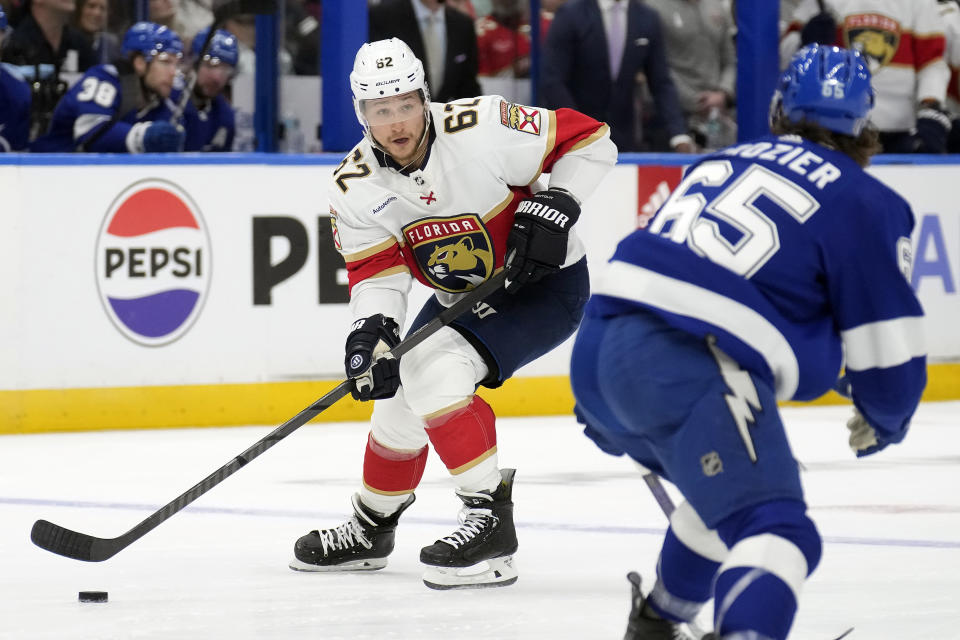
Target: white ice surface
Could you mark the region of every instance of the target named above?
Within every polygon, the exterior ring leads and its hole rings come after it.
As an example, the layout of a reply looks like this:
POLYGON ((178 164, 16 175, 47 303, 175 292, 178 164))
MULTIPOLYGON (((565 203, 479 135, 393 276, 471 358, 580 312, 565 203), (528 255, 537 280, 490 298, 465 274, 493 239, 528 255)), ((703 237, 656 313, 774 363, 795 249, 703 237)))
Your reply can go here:
MULTIPOLYGON (((102 563, 85 563, 57 556, 31 545, 29 529, 39 517, 99 537, 117 537, 261 438, 274 427, 94 433, 0 437, 0 639, 361 639, 446 640, 479 639, 621 639, 629 606, 628 569, 651 578, 666 521, 631 462, 604 455, 581 434, 572 417, 499 420, 500 465, 518 469, 514 495, 520 548, 516 560, 520 575, 514 587, 441 593, 422 586, 418 548, 453 530, 458 504, 442 464, 432 454, 417 500, 401 521, 396 549, 386 570, 359 574, 304 574, 287 569, 294 539, 310 529, 342 523, 349 510, 349 495, 358 488, 366 425, 321 423, 306 425, 114 558, 102 563), (80 590, 108 590, 108 604, 80 604, 76 597, 80 590)), ((784 413, 796 455, 808 468, 803 477, 813 517, 826 541, 822 563, 806 587, 791 639, 830 640, 852 626, 851 640, 960 639, 960 402, 922 405, 906 442, 868 459, 856 460, 846 447, 846 407, 787 409, 784 413)))

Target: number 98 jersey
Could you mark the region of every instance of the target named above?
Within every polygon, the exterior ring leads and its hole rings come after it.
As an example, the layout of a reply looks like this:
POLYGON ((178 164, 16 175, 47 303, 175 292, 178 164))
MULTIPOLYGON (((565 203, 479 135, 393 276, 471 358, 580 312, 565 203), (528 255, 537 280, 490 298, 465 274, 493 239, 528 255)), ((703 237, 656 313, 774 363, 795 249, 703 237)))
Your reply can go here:
MULTIPOLYGON (((550 110, 513 104, 499 96, 485 96, 446 104, 432 103, 429 145, 421 167, 404 171, 393 159, 363 139, 334 171, 328 191, 335 242, 347 265, 352 307, 355 318, 382 312, 402 324, 406 309, 406 294, 413 278, 436 290, 438 298, 445 306, 492 275, 504 262, 505 246, 518 202, 531 194, 531 186, 542 173, 551 172, 550 187, 563 187, 583 202, 616 161, 616 146, 610 141, 608 126, 571 109, 550 110)), ((571 231, 564 267, 575 263, 585 255, 582 244, 571 231)))

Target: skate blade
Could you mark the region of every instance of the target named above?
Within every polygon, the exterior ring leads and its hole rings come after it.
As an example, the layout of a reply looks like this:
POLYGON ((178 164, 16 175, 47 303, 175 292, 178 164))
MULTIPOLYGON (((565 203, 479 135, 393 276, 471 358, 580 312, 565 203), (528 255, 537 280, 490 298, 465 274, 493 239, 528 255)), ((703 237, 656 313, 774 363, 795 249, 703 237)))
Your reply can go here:
POLYGON ((357 560, 347 562, 335 565, 318 565, 304 562, 294 557, 289 563, 289 568, 296 571, 309 572, 334 572, 357 571, 371 571, 384 568, 387 564, 387 558, 380 558, 357 560))
POLYGON ((441 590, 500 587, 511 585, 517 581, 518 574, 513 564, 512 556, 505 556, 480 562, 468 567, 444 567, 427 565, 423 577, 424 584, 431 589, 441 590))

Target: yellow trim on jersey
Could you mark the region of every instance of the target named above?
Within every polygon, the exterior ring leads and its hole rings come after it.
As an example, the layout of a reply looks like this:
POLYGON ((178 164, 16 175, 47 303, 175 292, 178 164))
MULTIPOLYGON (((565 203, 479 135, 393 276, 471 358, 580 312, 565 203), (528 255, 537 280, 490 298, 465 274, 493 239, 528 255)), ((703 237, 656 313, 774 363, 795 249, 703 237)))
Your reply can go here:
POLYGON ((366 277, 363 281, 365 281, 376 278, 386 277, 402 273, 410 274, 409 268, 405 265, 397 265, 366 277))
POLYGON ((548 156, 554 149, 556 145, 556 131, 557 127, 555 111, 547 110, 548 127, 548 131, 545 150, 536 173, 528 184, 535 182, 541 175, 548 156))
POLYGON ((609 131, 609 126, 604 123, 598 130, 583 140, 582 140, 571 147, 570 151, 575 151, 588 146, 605 135, 609 131))
POLYGON ((513 200, 514 194, 511 190, 503 201, 502 201, 487 213, 481 217, 482 222, 487 223, 501 213, 510 203, 513 200))
MULTIPOLYGON (((341 380, 107 388, 12 390, 0 391, 0 434, 14 434, 129 429, 247 425, 279 425, 338 385, 341 380)), ((480 388, 478 393, 500 417, 519 416, 571 415, 574 402, 568 376, 514 377, 497 389, 480 388)), ((928 383, 923 396, 923 402, 960 401, 960 362, 928 364, 928 383)), ((361 403, 347 396, 322 413, 316 420, 326 422, 365 421, 369 419, 373 403, 361 403)), ((831 391, 812 403, 783 403, 787 406, 838 405, 850 403, 831 391)))
POLYGON ((437 417, 448 414, 468 406, 472 401, 472 397, 469 397, 454 404, 422 417, 426 421, 437 417))
POLYGON ((413 489, 397 491, 385 491, 374 488, 364 481, 362 483, 365 488, 371 492, 379 495, 388 496, 395 496, 411 494, 415 491, 413 489))
POLYGON ((397 240, 395 238, 391 238, 369 248, 352 254, 342 254, 345 262, 355 262, 364 259, 388 249, 393 245, 398 244, 397 240))
POLYGON ((475 467, 497 453, 497 447, 495 444, 494 446, 473 460, 457 468, 448 470, 451 475, 459 475, 475 467))

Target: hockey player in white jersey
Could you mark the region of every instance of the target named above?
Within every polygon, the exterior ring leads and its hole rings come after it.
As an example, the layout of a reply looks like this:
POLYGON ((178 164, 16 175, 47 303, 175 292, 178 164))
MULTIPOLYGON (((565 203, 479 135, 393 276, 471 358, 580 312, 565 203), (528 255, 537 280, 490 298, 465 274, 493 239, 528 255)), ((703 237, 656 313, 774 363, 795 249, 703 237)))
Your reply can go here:
POLYGON ((346 262, 354 322, 346 344, 346 369, 358 400, 376 400, 364 458, 362 487, 353 497, 353 516, 343 525, 311 532, 297 540, 291 568, 307 572, 382 569, 394 545, 394 530, 402 513, 413 503, 431 444, 449 471, 462 505, 459 528, 420 551, 426 585, 438 589, 509 585, 518 577, 511 558, 517 548, 511 498, 514 470, 498 468, 495 417, 490 406, 475 393, 478 386, 497 387, 523 365, 551 350, 576 331, 589 290, 584 250, 573 229, 582 204, 617 160, 607 126, 569 108, 552 111, 513 103, 494 95, 442 104, 431 104, 422 65, 403 41, 392 39, 362 45, 350 77, 357 115, 366 135, 335 171, 328 191, 335 243, 346 262), (507 272, 507 286, 409 352, 399 361, 378 356, 399 342, 407 311, 407 295, 414 278, 436 291, 412 322, 411 332, 503 267, 507 272), (549 171, 549 188, 532 194, 531 185, 549 171))
POLYGON ((802 43, 832 44, 860 51, 869 62, 877 97, 871 120, 880 133, 884 153, 944 153, 952 123, 944 108, 950 72, 944 58, 945 42, 943 22, 939 16, 937 0, 802 0, 797 7, 781 43, 781 58, 786 62, 802 43))
POLYGON ((714 637, 723 640, 783 640, 789 633, 805 581, 819 564, 822 540, 807 511, 799 474, 777 407, 777 400, 811 401, 836 385, 843 360, 856 411, 847 424, 849 445, 857 457, 872 455, 904 438, 926 382, 923 311, 910 284, 913 213, 903 198, 862 170, 878 148, 876 132, 866 124, 875 98, 866 59, 855 51, 814 45, 799 52, 781 78, 770 110, 773 134, 711 154, 696 163, 646 227, 626 237, 597 279, 572 354, 571 381, 585 431, 604 452, 628 456, 674 483, 686 499, 673 513, 661 550, 654 587, 644 596, 636 577, 626 640, 679 640, 687 637, 682 629, 710 599, 714 600, 714 637))

